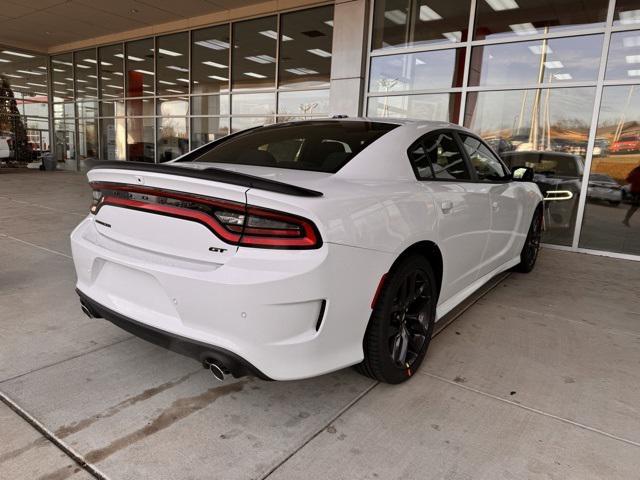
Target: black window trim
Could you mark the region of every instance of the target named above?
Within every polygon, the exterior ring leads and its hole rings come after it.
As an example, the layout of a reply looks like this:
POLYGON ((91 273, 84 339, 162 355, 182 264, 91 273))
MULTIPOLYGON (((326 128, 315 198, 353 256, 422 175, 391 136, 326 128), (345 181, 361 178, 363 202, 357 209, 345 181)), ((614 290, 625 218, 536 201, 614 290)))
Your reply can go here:
POLYGON ((458 142, 463 154, 467 161, 467 164, 470 166, 472 175, 475 179, 475 183, 490 184, 505 184, 513 181, 512 174, 510 170, 500 156, 495 153, 491 147, 478 136, 470 132, 464 131, 454 131, 454 134, 458 142), (488 180, 479 178, 476 170, 472 163, 469 155, 465 147, 461 135, 465 135, 478 141, 488 149, 495 157, 502 166, 506 174, 505 179, 501 180, 488 180))
POLYGON ((426 182, 431 181, 453 183, 477 183, 480 181, 477 177, 475 170, 471 164, 468 156, 460 139, 457 134, 456 130, 451 128, 442 128, 440 129, 433 130, 424 134, 411 144, 407 150, 407 158, 413 171, 417 181, 426 182), (459 150, 471 178, 467 179, 456 179, 436 178, 432 166, 430 167, 434 178, 420 178, 417 168, 412 161, 410 153, 416 146, 421 145, 426 150, 424 139, 433 135, 441 134, 440 133, 450 134, 453 138, 459 150))

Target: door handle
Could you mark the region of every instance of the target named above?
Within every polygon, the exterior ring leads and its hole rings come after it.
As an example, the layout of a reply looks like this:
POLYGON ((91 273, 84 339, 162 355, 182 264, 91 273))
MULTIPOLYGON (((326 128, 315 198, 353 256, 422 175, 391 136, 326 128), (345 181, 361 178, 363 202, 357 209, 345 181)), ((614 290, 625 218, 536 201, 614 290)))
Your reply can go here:
POLYGON ((452 210, 453 206, 453 202, 451 201, 445 200, 447 201, 442 201, 440 206, 443 213, 448 213, 452 210))
POLYGON ((498 202, 497 201, 493 201, 491 205, 493 209, 494 210, 498 210, 499 206, 498 202))

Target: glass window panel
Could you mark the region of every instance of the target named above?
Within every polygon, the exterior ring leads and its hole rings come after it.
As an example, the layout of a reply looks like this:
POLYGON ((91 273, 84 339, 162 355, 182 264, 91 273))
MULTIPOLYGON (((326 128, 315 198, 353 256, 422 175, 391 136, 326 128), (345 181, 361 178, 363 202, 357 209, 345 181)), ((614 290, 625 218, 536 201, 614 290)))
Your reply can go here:
POLYGON ((616 0, 614 20, 614 25, 624 25, 622 26, 636 25, 640 26, 640 3, 636 0, 616 0))
POLYGON ((232 88, 238 90, 273 88, 275 84, 275 73, 277 38, 277 19, 275 15, 233 24, 233 51, 232 88))
POLYGON ((150 38, 127 43, 126 46, 126 88, 127 96, 134 97, 149 96, 154 94, 154 40, 150 38))
POLYGON ((333 27, 333 6, 311 9, 281 15, 281 32, 279 74, 279 87, 297 87, 304 88, 318 86, 328 86, 330 77, 333 27))
POLYGON ((225 117, 193 117, 191 120, 191 148, 194 149, 205 144, 229 134, 229 118, 225 117))
POLYGON ((208 95, 206 96, 191 96, 192 114, 195 115, 229 115, 229 95, 208 95))
POLYGON ((23 114, 29 117, 39 117, 48 118, 48 104, 46 103, 25 101, 19 101, 22 105, 23 114))
POLYGON ((158 115, 165 116, 184 116, 188 115, 188 109, 189 103, 187 97, 181 97, 177 98, 157 98, 157 107, 158 115))
POLYGON ((292 115, 302 117, 313 115, 327 115, 329 112, 329 90, 315 90, 313 91, 302 91, 280 92, 278 95, 278 115, 292 115))
POLYGON ((372 49, 378 49, 392 47, 414 45, 423 45, 446 42, 458 43, 466 40, 467 36, 470 6, 470 0, 464 0, 453 2, 446 0, 377 0, 375 4, 373 26, 373 32, 372 49))
MULTIPOLYGON (((48 57, 12 50, 5 50, 14 54, 0 53, 0 97, 12 97, 18 99, 25 99, 42 102, 47 102, 48 98, 48 57)), ((69 95, 73 94, 72 90, 65 90, 69 95)), ((69 74, 65 76, 71 77, 73 75, 69 74)), ((65 99, 69 96, 64 95, 65 99)))
POLYGON ((54 122, 54 132, 56 157, 58 162, 64 162, 68 164, 65 168, 71 169, 75 169, 76 165, 75 160, 76 151, 75 144, 75 120, 57 119, 54 122))
POLYGON ((96 118, 84 118, 78 120, 78 129, 79 145, 78 152, 80 160, 93 159, 98 158, 98 143, 97 136, 98 122, 96 118))
POLYGON ((78 117, 84 117, 89 118, 98 116, 98 102, 79 102, 75 105, 77 105, 77 109, 78 117))
POLYGON ((639 255, 640 251, 640 154, 640 85, 604 87, 601 103, 587 193, 587 198, 579 246, 587 248, 639 255))
POLYGON ((102 159, 107 160, 125 160, 126 156, 125 118, 109 118, 107 119, 100 119, 100 134, 102 154, 102 159))
POLYGON ((97 98, 98 91, 97 84, 97 70, 96 49, 89 49, 75 53, 75 67, 76 99, 93 99, 97 98))
POLYGON ((157 144, 158 162, 165 162, 176 158, 188 151, 187 118, 169 117, 157 118, 157 129, 158 127, 157 144))
POLYGON ((465 116, 465 125, 483 137, 510 167, 531 166, 536 173, 536 181, 544 195, 549 190, 568 192, 569 199, 545 202, 545 219, 546 229, 543 236, 544 242, 565 245, 571 245, 576 216, 588 136, 595 93, 595 87, 479 92, 470 93, 467 99, 467 110, 465 116))
POLYGON ((375 57, 371 59, 370 80, 369 90, 373 92, 385 92, 458 87, 461 86, 464 67, 464 49, 451 49, 400 55, 394 55, 375 57))
POLYGON ((464 134, 460 134, 465 149, 479 180, 485 181, 502 181, 508 178, 507 172, 503 165, 493 153, 481 141, 474 137, 464 134))
POLYGON ((189 83, 188 60, 188 32, 162 36, 157 38, 157 73, 156 77, 157 81, 156 91, 158 95, 187 94, 189 83))
MULTIPOLYGON (((72 54, 65 54, 61 55, 53 56, 51 60, 52 70, 52 84, 54 102, 73 100, 74 90, 73 71, 72 54)), ((14 74, 17 77, 10 77, 18 80, 17 76, 21 74, 14 74)))
POLYGON ((124 96, 123 51, 122 44, 110 45, 112 46, 101 47, 98 49, 99 59, 99 96, 102 98, 115 98, 124 96))
POLYGON ((633 31, 612 33, 609 50, 606 72, 605 76, 606 80, 635 80, 640 82, 640 30, 633 31))
POLYGON ((453 123, 457 123, 459 117, 460 107, 460 94, 453 94, 443 93, 441 94, 407 95, 396 96, 370 97, 368 100, 368 115, 374 117, 407 118, 413 118, 438 121, 448 121, 453 123))
POLYGON ((475 35, 476 40, 497 38, 508 36, 524 36, 539 33, 544 33, 591 27, 603 27, 606 20, 609 0, 589 0, 588 4, 583 0, 477 0, 475 35))
POLYGON ((127 100, 127 116, 155 116, 154 99, 148 98, 139 98, 127 100))
POLYGON ((274 123, 273 117, 233 117, 231 126, 232 126, 231 132, 233 133, 239 131, 249 128, 274 123))
POLYGON ((127 158, 129 161, 146 162, 155 162, 154 129, 154 117, 148 117, 142 118, 138 117, 129 117, 127 120, 127 158))
POLYGON ((575 37, 473 47, 470 69, 469 84, 475 86, 523 85, 586 81, 597 81, 603 39, 602 35, 589 35, 591 36, 575 37))
POLYGON ((67 102, 69 103, 55 104, 53 105, 54 113, 54 118, 75 118, 75 108, 73 102, 67 102))
POLYGON ((101 110, 100 115, 106 117, 121 116, 125 116, 125 105, 124 100, 113 100, 111 101, 104 101, 100 102, 100 106, 101 110))
POLYGON ((232 114, 267 115, 271 115, 275 114, 275 93, 254 93, 252 94, 236 94, 232 95, 232 114))
POLYGON ((192 32, 192 65, 191 69, 192 93, 196 94, 224 92, 228 91, 229 79, 229 25, 222 25, 192 32))

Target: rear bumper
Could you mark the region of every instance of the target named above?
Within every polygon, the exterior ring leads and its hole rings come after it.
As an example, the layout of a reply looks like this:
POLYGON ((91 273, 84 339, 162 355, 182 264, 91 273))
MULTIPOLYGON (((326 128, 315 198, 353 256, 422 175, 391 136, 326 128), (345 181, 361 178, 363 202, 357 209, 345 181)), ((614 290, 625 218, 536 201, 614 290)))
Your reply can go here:
POLYGON ((208 356, 218 360, 238 375, 248 373, 275 380, 291 380, 312 377, 358 363, 363 358, 362 341, 371 311, 370 304, 380 277, 392 264, 392 256, 381 252, 327 243, 319 250, 301 251, 241 248, 222 264, 214 265, 209 261, 197 262, 110 241, 97 231, 92 218, 88 217, 71 234, 71 244, 77 276, 77 288, 86 306, 111 322, 143 338, 201 361, 208 356))
POLYGON ((144 340, 164 348, 197 360, 205 366, 206 360, 214 360, 219 364, 224 366, 235 377, 240 377, 248 375, 252 375, 265 380, 272 380, 243 358, 225 349, 167 332, 136 321, 112 310, 96 302, 76 288, 76 291, 80 298, 81 305, 86 308, 92 317, 104 319, 124 330, 144 340))

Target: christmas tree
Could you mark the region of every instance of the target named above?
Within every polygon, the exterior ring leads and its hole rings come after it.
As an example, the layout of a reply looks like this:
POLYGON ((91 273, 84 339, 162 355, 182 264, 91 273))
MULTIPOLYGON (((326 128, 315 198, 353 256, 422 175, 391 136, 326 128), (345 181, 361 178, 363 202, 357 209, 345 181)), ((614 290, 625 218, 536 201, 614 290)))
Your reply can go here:
POLYGON ((8 80, 4 76, 0 78, 0 136, 5 136, 12 135, 13 144, 9 146, 13 147, 13 159, 19 162, 27 162, 29 158, 28 153, 28 140, 26 130, 21 117, 13 91, 8 80))

